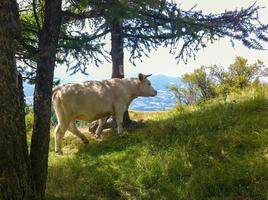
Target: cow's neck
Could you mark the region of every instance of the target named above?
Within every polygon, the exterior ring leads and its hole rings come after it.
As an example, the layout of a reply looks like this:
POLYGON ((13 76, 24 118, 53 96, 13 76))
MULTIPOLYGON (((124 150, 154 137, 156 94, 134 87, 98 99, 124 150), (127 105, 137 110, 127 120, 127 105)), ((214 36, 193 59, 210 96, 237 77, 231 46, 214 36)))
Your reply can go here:
POLYGON ((139 87, 140 81, 138 79, 134 79, 134 80, 129 81, 131 88, 129 91, 130 92, 129 95, 129 103, 134 99, 138 97, 139 95, 140 97, 139 92, 139 87))

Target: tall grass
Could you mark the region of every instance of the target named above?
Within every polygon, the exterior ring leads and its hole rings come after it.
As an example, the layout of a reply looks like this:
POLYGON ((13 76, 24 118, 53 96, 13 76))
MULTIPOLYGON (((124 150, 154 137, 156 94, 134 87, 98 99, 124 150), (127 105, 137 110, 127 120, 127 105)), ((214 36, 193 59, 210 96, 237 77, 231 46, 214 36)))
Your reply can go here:
POLYGON ((126 137, 120 138, 112 131, 106 132, 104 141, 97 141, 89 136, 90 144, 85 145, 76 138, 69 136, 64 140, 64 156, 59 156, 55 154, 53 149, 54 143, 52 139, 49 160, 49 172, 47 186, 47 199, 71 199, 75 200, 90 199, 172 199, 192 200, 211 199, 252 199, 263 200, 268 199, 268 105, 267 92, 261 88, 253 90, 249 90, 239 94, 234 94, 226 101, 219 99, 189 107, 181 106, 174 110, 158 113, 132 113, 137 119, 141 116, 147 119, 144 127, 134 130, 129 130, 126 137))

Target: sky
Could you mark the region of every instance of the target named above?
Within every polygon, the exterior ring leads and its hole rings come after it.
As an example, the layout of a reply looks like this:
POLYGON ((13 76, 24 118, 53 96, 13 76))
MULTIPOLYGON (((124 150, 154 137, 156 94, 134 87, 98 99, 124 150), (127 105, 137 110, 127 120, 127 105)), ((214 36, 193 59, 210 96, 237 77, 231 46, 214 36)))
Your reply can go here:
MULTIPOLYGON (((259 59, 264 62, 267 67, 268 65, 268 43, 262 43, 264 48, 267 50, 256 50, 248 49, 239 42, 235 42, 235 47, 232 46, 228 39, 224 38, 214 42, 213 44, 208 44, 207 47, 198 52, 195 59, 191 58, 186 64, 182 61, 178 62, 173 54, 169 54, 169 48, 160 47, 157 51, 152 51, 149 55, 149 57, 143 57, 141 62, 137 62, 136 66, 134 66, 128 61, 129 53, 125 52, 124 70, 126 77, 132 76, 139 73, 150 74, 162 74, 168 76, 177 77, 186 73, 190 73, 203 65, 208 66, 215 64, 220 66, 227 67, 234 62, 236 56, 241 56, 248 59, 249 63, 253 63, 259 59)), ((245 8, 253 4, 256 0, 224 0, 226 1, 218 0, 176 0, 175 2, 179 5, 181 9, 187 10, 196 5, 196 10, 202 10, 205 14, 214 13, 220 13, 229 10, 239 9, 243 6, 245 8)), ((89 75, 84 75, 80 73, 70 76, 66 72, 66 67, 62 66, 57 67, 55 71, 55 77, 59 78, 68 82, 78 82, 88 80, 96 80, 109 79, 111 76, 112 63, 106 62, 98 68, 89 64, 88 71, 89 75)), ((268 0, 258 0, 256 4, 264 8, 259 11, 259 18, 262 23, 268 24, 268 0)), ((108 44, 107 48, 108 52, 110 47, 108 44)))

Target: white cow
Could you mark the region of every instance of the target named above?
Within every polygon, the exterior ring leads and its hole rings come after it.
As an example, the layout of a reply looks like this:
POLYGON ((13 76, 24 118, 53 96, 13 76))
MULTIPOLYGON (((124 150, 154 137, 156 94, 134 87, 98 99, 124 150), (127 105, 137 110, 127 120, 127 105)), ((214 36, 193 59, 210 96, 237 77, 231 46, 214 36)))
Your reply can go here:
POLYGON ((117 124, 118 134, 123 134, 123 129, 122 124, 123 118, 123 114, 128 108, 132 100, 140 96, 147 97, 157 95, 157 91, 152 87, 150 81, 146 78, 151 75, 138 74, 138 78, 122 79, 113 79, 101 81, 88 81, 81 83, 66 84, 61 86, 58 86, 53 89, 53 94, 52 98, 56 114, 58 120, 58 124, 55 130, 55 151, 58 153, 62 153, 61 146, 61 141, 67 129, 75 135, 79 137, 84 143, 88 143, 88 140, 77 128, 74 121, 77 120, 93 121, 99 119, 99 124, 96 133, 97 137, 101 133, 103 125, 108 117, 112 115, 115 116, 117 124))

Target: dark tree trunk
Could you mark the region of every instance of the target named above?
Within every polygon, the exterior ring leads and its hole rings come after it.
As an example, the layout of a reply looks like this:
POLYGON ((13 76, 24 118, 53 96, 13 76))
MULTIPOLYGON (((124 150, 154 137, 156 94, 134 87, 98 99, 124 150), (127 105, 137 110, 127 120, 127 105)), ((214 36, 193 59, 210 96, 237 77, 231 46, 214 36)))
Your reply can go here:
POLYGON ((54 71, 56 55, 56 51, 58 43, 59 36, 61 23, 61 0, 45 0, 45 15, 43 27, 40 34, 39 41, 39 52, 37 64, 36 80, 35 84, 34 99, 34 124, 31 145, 31 149, 30 156, 33 175, 37 192, 40 194, 42 199, 44 199, 45 195, 48 161, 48 156, 50 136, 50 128, 51 106, 51 98, 52 92, 54 71))
MULTIPOLYGON (((116 19, 114 19, 111 23, 111 47, 112 67, 112 78, 124 78, 124 56, 123 41, 123 37, 122 33, 123 33, 122 23, 120 20, 116 19)), ((123 126, 128 126, 131 122, 128 111, 127 110, 124 114, 123 122, 123 126)))
POLYGON ((18 80, 15 58, 15 37, 19 34, 18 15, 18 8, 15 0, 2 0, 0 3, 0 80, 0 148, 0 199, 6 200, 15 199, 35 199, 33 187, 33 182, 31 178, 30 161, 28 155, 24 116, 24 104, 22 86, 22 82, 18 80))
MULTIPOLYGON (((110 52, 112 59, 112 78, 124 78, 124 59, 123 38, 122 33, 123 29, 121 20, 115 19, 110 22, 111 30, 111 52, 110 52)), ((126 127, 130 125, 132 121, 130 119, 128 111, 127 110, 124 114, 123 119, 123 127, 126 127)), ((111 121, 110 117, 104 125, 103 128, 112 128, 116 127, 116 122, 114 116, 111 121)), ((95 132, 98 126, 98 121, 95 121, 90 124, 89 129, 90 132, 95 132)))
POLYGON ((123 41, 122 30, 123 32, 122 26, 122 22, 119 22, 121 21, 116 19, 111 22, 111 48, 112 66, 112 78, 124 78, 124 56, 123 45, 123 41))

